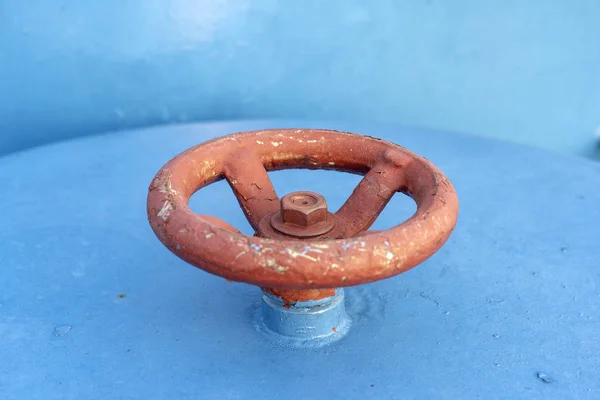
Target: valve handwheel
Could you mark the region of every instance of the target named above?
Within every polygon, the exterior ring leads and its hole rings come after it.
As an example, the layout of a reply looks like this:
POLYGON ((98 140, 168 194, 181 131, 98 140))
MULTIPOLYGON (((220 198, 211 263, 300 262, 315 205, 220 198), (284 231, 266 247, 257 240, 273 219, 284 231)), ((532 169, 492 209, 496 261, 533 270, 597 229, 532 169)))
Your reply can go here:
POLYGON ((448 179, 429 161, 395 144, 371 137, 335 131, 310 129, 275 129, 232 134, 203 143, 176 156, 159 171, 149 187, 147 210, 151 226, 162 243, 180 258, 208 272, 228 279, 257 285, 289 301, 313 300, 330 296, 335 288, 356 285, 383 279, 402 273, 424 261, 439 249, 449 237, 457 221, 458 203, 455 191, 448 179), (365 175, 351 195, 336 213, 328 212, 326 201, 321 195, 309 192, 296 192, 279 199, 266 172, 290 168, 327 169, 365 175), (222 179, 228 181, 256 235, 248 237, 217 217, 194 214, 187 206, 190 198, 198 189, 222 179), (366 231, 396 192, 406 193, 416 201, 417 211, 408 220, 388 230, 373 232, 366 231))

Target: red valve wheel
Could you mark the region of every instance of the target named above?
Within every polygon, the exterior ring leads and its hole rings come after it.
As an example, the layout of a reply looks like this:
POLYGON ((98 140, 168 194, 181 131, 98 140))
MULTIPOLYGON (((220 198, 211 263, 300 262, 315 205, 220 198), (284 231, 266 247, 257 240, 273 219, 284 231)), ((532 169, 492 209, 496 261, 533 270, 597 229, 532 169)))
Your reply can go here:
POLYGON ((206 271, 233 281, 245 282, 267 288, 286 289, 321 289, 357 285, 390 277, 402 273, 424 261, 437 251, 449 237, 457 221, 458 203, 455 191, 448 179, 429 161, 395 144, 367 136, 327 130, 277 129, 239 133, 212 140, 194 147, 175 157, 160 170, 150 185, 147 206, 148 217, 153 230, 164 245, 183 260, 206 271), (365 175, 344 205, 335 214, 326 210, 326 201, 316 194, 308 192, 294 193, 279 199, 266 172, 290 168, 329 169, 365 175), (218 218, 195 214, 187 207, 190 198, 198 189, 225 178, 232 188, 249 222, 257 232, 257 236, 246 236, 218 218), (364 233, 396 192, 404 192, 415 200, 418 209, 410 219, 388 230, 364 233))

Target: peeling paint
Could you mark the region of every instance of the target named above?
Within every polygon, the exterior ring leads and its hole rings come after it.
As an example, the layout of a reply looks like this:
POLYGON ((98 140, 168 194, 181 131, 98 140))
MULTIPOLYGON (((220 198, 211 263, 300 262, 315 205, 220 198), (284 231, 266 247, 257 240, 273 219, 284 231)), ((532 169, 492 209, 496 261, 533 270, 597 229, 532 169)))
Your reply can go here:
POLYGON ((159 212, 157 213, 157 217, 161 218, 163 221, 167 221, 168 218, 173 210, 173 206, 172 206, 170 201, 166 199, 163 205, 163 206, 159 212))
POLYGON ((294 250, 287 248, 289 249, 285 249, 288 254, 293 258, 300 257, 307 259, 313 262, 317 262, 317 258, 309 256, 306 253, 306 251, 302 253, 293 251, 294 250))
POLYGON ((254 244, 251 244, 250 247, 257 253, 261 251, 262 247, 262 246, 254 244))
POLYGON ((352 242, 342 241, 342 250, 346 251, 351 248, 355 245, 355 242, 352 242))

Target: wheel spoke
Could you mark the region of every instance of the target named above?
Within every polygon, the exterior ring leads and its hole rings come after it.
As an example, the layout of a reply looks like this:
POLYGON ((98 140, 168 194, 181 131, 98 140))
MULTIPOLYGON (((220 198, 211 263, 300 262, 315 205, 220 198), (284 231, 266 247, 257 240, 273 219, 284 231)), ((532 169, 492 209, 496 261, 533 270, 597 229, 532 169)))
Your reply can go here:
POLYGON ((255 153, 248 151, 240 151, 230 155, 224 167, 224 173, 225 177, 232 189, 246 217, 254 230, 258 230, 259 224, 263 217, 274 210, 279 207, 279 199, 264 167, 260 159, 255 153))
POLYGON ((372 225, 395 193, 404 190, 405 184, 405 173, 403 168, 386 160, 382 160, 371 169, 363 178, 356 187, 351 195, 336 213, 336 217, 340 219, 345 225, 346 229, 345 236, 348 237, 354 236, 367 229, 372 225))

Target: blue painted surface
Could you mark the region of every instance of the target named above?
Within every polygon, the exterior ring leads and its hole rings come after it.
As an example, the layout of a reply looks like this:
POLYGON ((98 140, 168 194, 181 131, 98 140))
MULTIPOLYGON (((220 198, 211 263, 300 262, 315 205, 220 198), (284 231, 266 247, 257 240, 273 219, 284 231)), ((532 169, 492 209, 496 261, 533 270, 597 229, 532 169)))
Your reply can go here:
POLYGON ((299 302, 292 304, 284 304, 281 298, 272 295, 267 292, 262 293, 261 312, 256 312, 255 322, 257 329, 267 334, 278 335, 272 338, 285 346, 302 348, 321 347, 343 338, 349 330, 352 322, 345 310, 345 300, 344 289, 336 289, 336 295, 315 301, 299 302))
MULTIPOLYGON (((0 238, 0 399, 120 398, 125 399, 244 399, 293 397, 299 399, 327 398, 468 399, 597 399, 600 388, 600 271, 597 266, 600 217, 599 164, 573 157, 564 157, 508 143, 443 132, 425 131, 368 124, 332 124, 297 121, 263 121, 190 126, 125 132, 52 145, 0 159, 1 203, 4 223, 0 238), (423 265, 392 279, 346 290, 347 310, 354 324, 344 339, 319 349, 294 349, 257 331, 253 323, 262 292, 256 287, 228 282, 185 264, 160 245, 146 221, 145 206, 147 187, 157 170, 172 156, 204 140, 237 131, 279 126, 336 128, 391 139, 427 157, 445 172, 456 187, 462 205, 458 225, 448 243, 423 265)), ((332 209, 339 207, 360 178, 335 172, 284 171, 271 174, 280 194, 302 189, 324 193, 332 209)), ((249 228, 228 186, 222 181, 193 196, 192 209, 216 215, 249 233, 249 228)), ((415 206, 404 196, 395 196, 373 229, 396 225, 411 214, 415 206)))
POLYGON ((0 154, 64 138, 159 123, 184 123, 201 120, 246 119, 271 117, 377 121, 460 131, 507 139, 586 156, 599 157, 594 134, 600 126, 600 46, 597 39, 600 35, 600 2, 593 0, 564 1, 436 0, 366 2, 361 0, 284 2, 269 0, 168 0, 45 1, 33 3, 18 0, 2 0, 0 10, 0 154))

